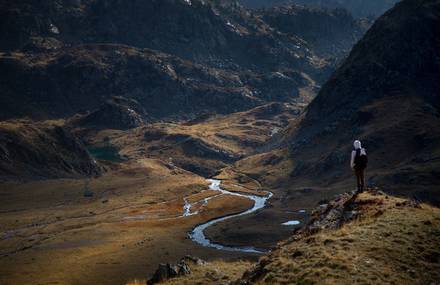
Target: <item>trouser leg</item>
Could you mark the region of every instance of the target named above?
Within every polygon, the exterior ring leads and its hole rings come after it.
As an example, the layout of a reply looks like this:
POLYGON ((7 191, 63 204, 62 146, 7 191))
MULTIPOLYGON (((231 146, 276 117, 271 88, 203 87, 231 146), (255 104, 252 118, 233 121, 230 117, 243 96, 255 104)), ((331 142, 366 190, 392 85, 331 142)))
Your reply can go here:
POLYGON ((360 189, 359 188, 360 184, 359 181, 360 183, 358 172, 357 168, 356 170, 355 168, 354 172, 356 180, 356 186, 358 193, 360 189))
POLYGON ((363 190, 363 171, 359 169, 355 169, 355 173, 357 186, 357 190, 358 192, 362 192, 363 190))
POLYGON ((364 173, 365 173, 364 169, 363 169, 361 170, 360 171, 360 191, 362 192, 364 191, 365 179, 364 173))

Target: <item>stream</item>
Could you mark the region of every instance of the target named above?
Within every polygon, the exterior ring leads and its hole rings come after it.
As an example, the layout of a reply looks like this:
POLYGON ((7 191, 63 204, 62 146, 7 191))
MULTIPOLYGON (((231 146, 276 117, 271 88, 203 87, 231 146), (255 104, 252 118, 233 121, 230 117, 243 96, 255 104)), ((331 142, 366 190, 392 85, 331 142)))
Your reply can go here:
MULTIPOLYGON (((233 214, 213 219, 207 222, 196 226, 189 234, 191 240, 205 247, 213 248, 221 250, 230 251, 234 251, 250 253, 264 253, 264 251, 256 249, 255 247, 249 246, 238 246, 236 247, 219 244, 211 242, 205 235, 204 231, 210 226, 226 220, 241 216, 247 215, 265 207, 266 201, 274 195, 270 191, 268 196, 263 197, 232 192, 225 190, 220 187, 221 181, 213 179, 209 179, 210 184, 209 189, 221 192, 221 194, 214 196, 216 197, 223 194, 228 195, 239 196, 244 197, 250 199, 254 201, 254 206, 247 210, 237 214, 233 214)), ((185 199, 185 214, 189 216, 195 214, 190 212, 191 206, 185 199)), ((206 198, 208 199, 203 199, 205 204, 211 198, 206 198)))

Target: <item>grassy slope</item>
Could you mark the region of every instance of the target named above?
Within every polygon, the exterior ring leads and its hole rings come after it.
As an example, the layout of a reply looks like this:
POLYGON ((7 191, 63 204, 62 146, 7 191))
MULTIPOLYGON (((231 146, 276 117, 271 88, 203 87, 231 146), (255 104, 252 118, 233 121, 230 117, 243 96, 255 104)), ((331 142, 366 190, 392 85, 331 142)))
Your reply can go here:
MULTIPOLYGON (((419 205, 407 200, 386 195, 380 192, 369 192, 359 195, 351 205, 358 214, 357 218, 345 223, 341 228, 321 230, 315 233, 305 231, 297 234, 288 241, 279 244, 279 248, 261 258, 258 264, 251 268, 240 282, 250 282, 245 284, 430 284, 436 284, 440 278, 440 209, 425 204, 419 205), (256 276, 253 280, 250 276, 256 276)), ((213 267, 222 273, 229 272, 233 275, 237 275, 236 271, 240 263, 226 263, 201 267, 197 268, 195 276, 182 278, 179 283, 175 279, 168 284, 218 284, 218 282, 207 279, 208 273, 213 267), (205 275, 199 272, 205 268, 205 275)))
POLYGON ((118 149, 120 154, 130 159, 137 159, 145 157, 152 157, 171 162, 180 167, 204 176, 212 176, 220 169, 229 165, 234 161, 255 152, 256 148, 261 147, 291 121, 296 119, 303 108, 304 104, 292 104, 272 103, 255 108, 245 112, 240 112, 222 116, 208 116, 181 124, 173 123, 156 123, 125 131, 111 130, 104 130, 97 133, 77 129, 77 133, 86 132, 85 136, 89 144, 97 146, 110 144, 118 149))

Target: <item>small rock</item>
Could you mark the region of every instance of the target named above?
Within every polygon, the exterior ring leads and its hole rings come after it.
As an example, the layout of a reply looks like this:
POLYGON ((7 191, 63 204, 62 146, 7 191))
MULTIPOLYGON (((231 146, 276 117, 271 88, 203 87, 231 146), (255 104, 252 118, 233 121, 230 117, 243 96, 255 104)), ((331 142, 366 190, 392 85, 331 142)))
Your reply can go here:
POLYGON ((162 282, 168 279, 189 274, 191 273, 191 271, 189 267, 184 260, 183 258, 177 265, 166 263, 168 264, 159 264, 158 268, 151 279, 148 280, 147 284, 151 285, 154 284, 162 282))

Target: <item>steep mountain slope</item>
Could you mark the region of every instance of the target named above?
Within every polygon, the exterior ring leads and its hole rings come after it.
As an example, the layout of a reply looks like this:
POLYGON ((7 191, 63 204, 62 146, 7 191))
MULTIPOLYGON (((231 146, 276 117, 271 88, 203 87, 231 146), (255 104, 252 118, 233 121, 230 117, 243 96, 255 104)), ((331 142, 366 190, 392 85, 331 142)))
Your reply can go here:
POLYGON ((18 121, 4 121, 0 123, 0 180, 7 179, 17 179, 22 180, 44 178, 74 177, 99 175, 102 170, 89 154, 82 143, 68 131, 52 122, 42 122, 36 123, 23 120, 18 121))
MULTIPOLYGON (((270 211, 278 210, 280 216, 284 209, 299 207, 297 203, 315 203, 339 192, 354 189, 355 183, 349 164, 353 140, 361 139, 369 157, 369 164, 366 174, 368 186, 379 186, 389 193, 408 196, 439 205, 440 127, 439 99, 438 95, 440 71, 439 64, 439 41, 440 1, 427 1, 409 0, 402 2, 379 19, 360 42, 355 47, 346 61, 323 87, 316 99, 309 105, 299 119, 293 121, 283 134, 281 142, 275 139, 269 146, 277 149, 241 159, 229 169, 225 169, 220 177, 228 180, 237 181, 242 174, 256 179, 266 188, 273 189, 280 199, 273 202, 275 206, 270 211)), ((251 224, 256 218, 249 217, 247 222, 251 224)))
POLYGON ((369 21, 357 21, 344 9, 327 10, 319 9, 312 9, 297 5, 282 5, 284 6, 275 7, 262 12, 263 18, 268 24, 282 32, 294 35, 298 35, 306 41, 318 55, 325 57, 330 57, 343 58, 350 51, 353 46, 362 36, 370 25, 369 21))
POLYGON ((196 0, 188 2, 183 0, 143 1, 122 2, 115 0, 104 0, 75 2, 69 1, 48 1, 44 4, 36 4, 32 1, 24 0, 17 3, 13 1, 5 2, 1 8, 4 14, 2 18, 4 30, 0 40, 2 50, 32 50, 44 37, 68 45, 74 45, 82 43, 118 43, 137 47, 154 49, 198 62, 204 62, 217 67, 227 65, 257 65, 262 60, 274 61, 270 58, 273 53, 285 55, 284 60, 290 62, 288 55, 293 46, 301 46, 304 51, 303 43, 298 38, 287 38, 272 31, 262 22, 252 18, 248 11, 238 6, 218 1, 204 1, 196 0))
MULTIPOLYGON (((288 141, 292 157, 297 162, 292 176, 319 175, 334 182, 350 175, 346 166, 352 140, 360 138, 369 152, 371 164, 369 169, 370 183, 383 183, 390 187, 400 185, 437 188, 439 181, 438 169, 440 149, 440 98, 438 93, 440 89, 440 67, 438 59, 440 58, 440 34, 437 28, 440 23, 440 1, 436 0, 426 1, 410 0, 399 3, 396 7, 379 19, 360 42, 356 45, 348 58, 323 87, 316 99, 310 104, 299 126, 292 126, 288 141)), ((423 196, 428 193, 418 193, 423 196)))

